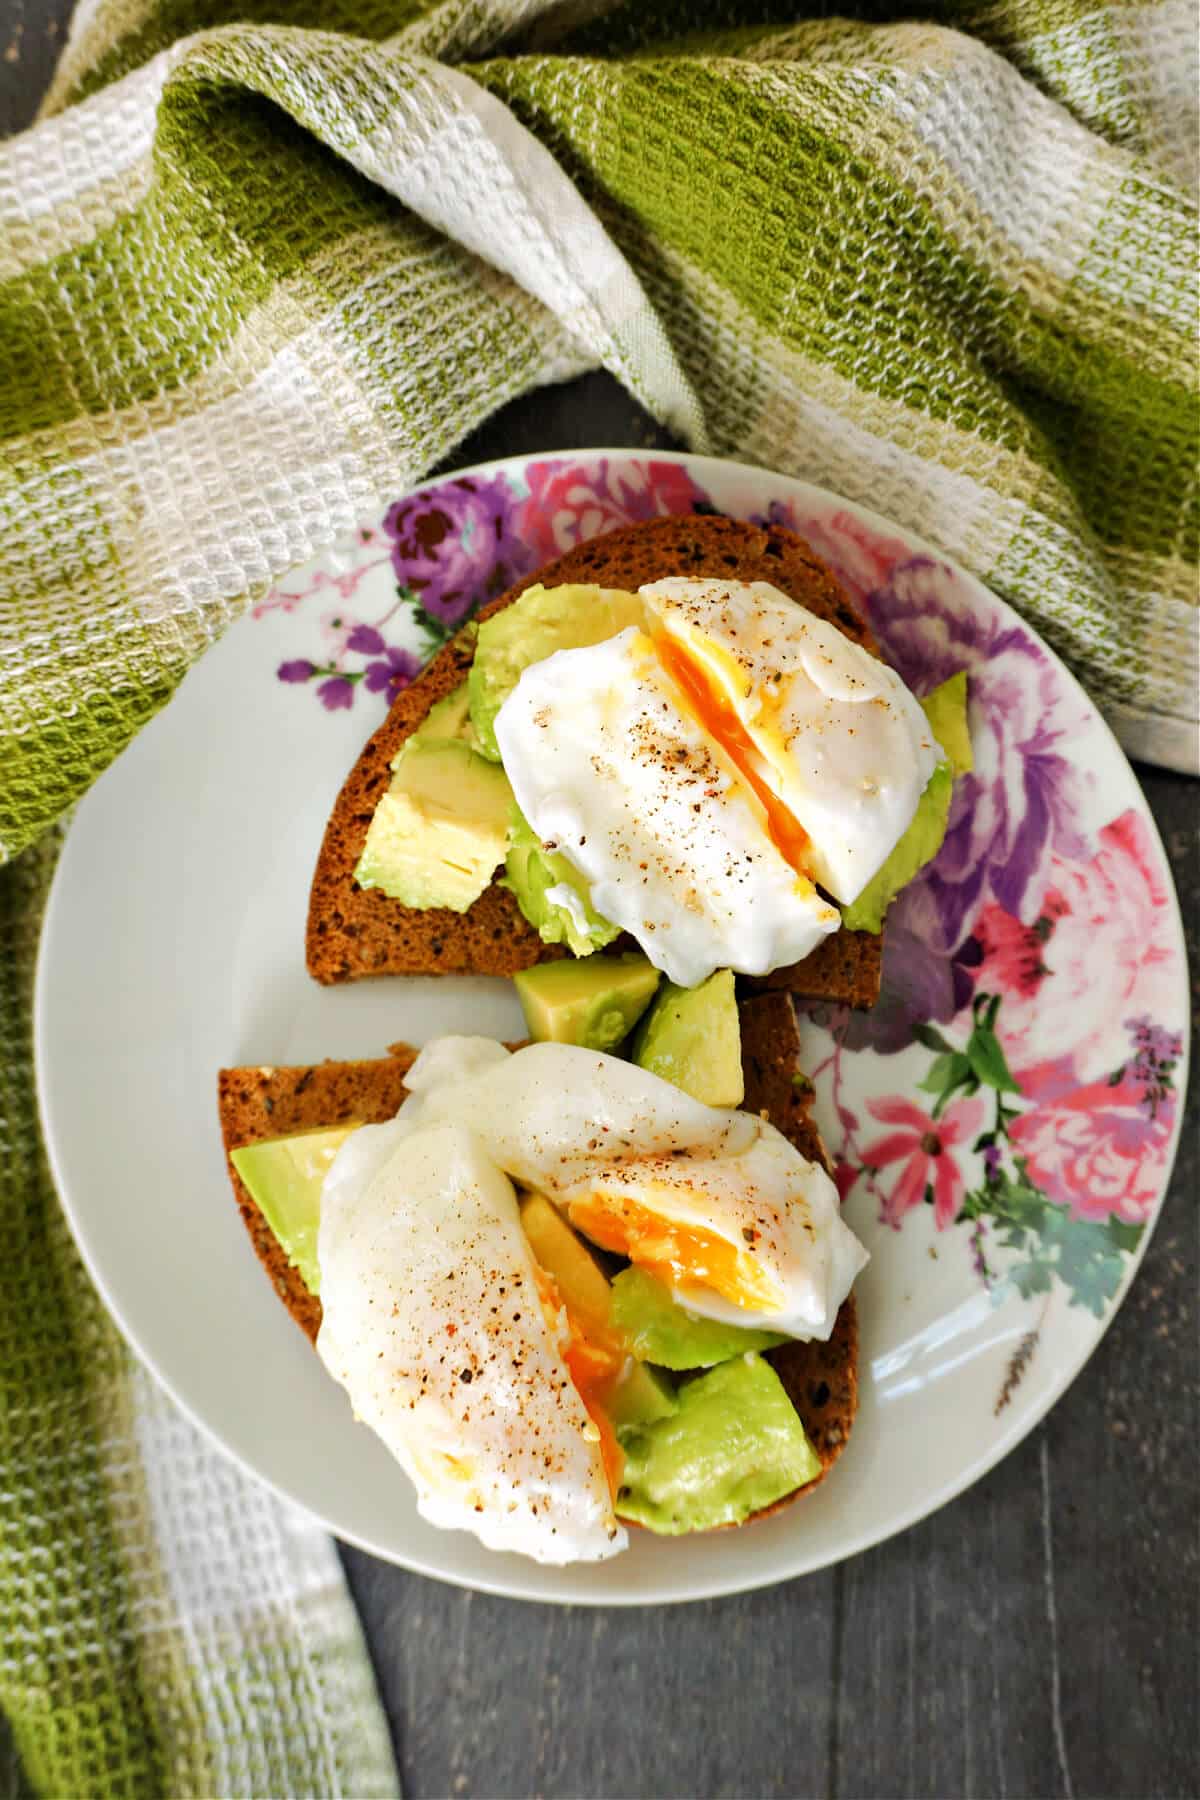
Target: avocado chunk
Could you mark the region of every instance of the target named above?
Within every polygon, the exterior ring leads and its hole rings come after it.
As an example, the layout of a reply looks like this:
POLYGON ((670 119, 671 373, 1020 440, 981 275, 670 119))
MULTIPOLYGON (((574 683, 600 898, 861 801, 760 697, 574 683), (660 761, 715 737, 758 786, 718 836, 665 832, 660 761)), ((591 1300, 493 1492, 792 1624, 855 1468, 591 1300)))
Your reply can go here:
POLYGON ((972 772, 974 766, 973 749, 969 731, 968 710, 968 678, 965 669, 947 679, 929 694, 921 703, 933 732, 948 757, 955 775, 972 772))
POLYGON ((511 790, 502 770, 457 737, 423 736, 419 733, 406 744, 394 764, 392 783, 376 807, 354 875, 361 888, 377 888, 410 908, 444 907, 463 913, 488 886, 506 851, 511 790))
MULTIPOLYGON (((614 1344, 619 1337, 612 1325, 612 1290, 608 1279, 590 1249, 550 1200, 540 1193, 529 1193, 520 1204, 521 1223, 535 1260, 555 1281, 561 1300, 592 1342, 614 1344)), ((604 1396, 605 1409, 617 1430, 639 1426, 667 1416, 675 1410, 674 1388, 667 1377, 628 1356, 617 1380, 604 1396)))
POLYGON ((740 1024, 736 1005, 734 977, 730 970, 719 970, 694 989, 684 989, 665 982, 649 1012, 642 1021, 633 1044, 632 1059, 639 1066, 663 1077, 697 1100, 712 1106, 736 1107, 744 1098, 740 1024))
POLYGON ((477 747, 475 732, 470 720, 468 683, 464 681, 453 692, 434 704, 423 722, 407 741, 396 761, 402 760, 405 753, 413 744, 441 739, 461 739, 473 748, 477 747))
POLYGON ((625 1339, 634 1357, 676 1371, 710 1367, 744 1353, 771 1348, 786 1341, 783 1336, 759 1329, 746 1328, 696 1316, 677 1303, 667 1286, 645 1270, 634 1266, 622 1270, 611 1283, 610 1321, 625 1339))
POLYGON ((644 626, 644 612, 640 597, 627 591, 582 584, 564 584, 547 589, 538 583, 479 626, 474 659, 469 677, 470 711, 482 753, 496 761, 501 759, 493 728, 496 715, 516 685, 524 669, 564 649, 580 648, 604 641, 631 625, 644 626))
POLYGON ((661 977, 644 956, 630 953, 617 957, 594 958, 590 961, 563 961, 541 964, 515 974, 514 981, 530 1034, 534 1040, 563 1042, 609 1053, 627 1036, 652 999, 661 977))
POLYGON ((947 756, 934 770, 922 794, 912 821, 874 877, 852 903, 843 909, 842 924, 847 929, 880 933, 889 904, 923 867, 937 855, 945 836, 955 777, 972 769, 973 756, 967 717, 967 675, 963 670, 943 683, 921 702, 929 724, 947 756))
POLYGON ((595 1339, 610 1335, 611 1288, 608 1278, 589 1248, 549 1199, 539 1193, 530 1193, 520 1203, 520 1220, 533 1256, 542 1269, 554 1279, 562 1300, 587 1334, 595 1339))
POLYGON ((679 1387, 675 1414, 622 1436, 625 1459, 623 1482, 614 1507, 618 1514, 662 1534, 672 1535, 737 1524, 816 1478, 822 1466, 777 1375, 761 1357, 752 1353, 723 1363, 679 1387))
POLYGON ((668 1376, 630 1357, 616 1384, 604 1395, 604 1408, 619 1437, 673 1414, 677 1408, 675 1389, 668 1376))
POLYGON ((504 876, 499 883, 513 893, 524 916, 538 931, 543 942, 565 944, 576 957, 584 957, 614 941, 619 931, 591 908, 589 887, 564 854, 546 849, 514 802, 511 810, 504 876))
POLYGON ((230 1153, 233 1166, 293 1265, 312 1294, 319 1294, 320 1280, 317 1250, 321 1192, 325 1176, 345 1138, 358 1127, 351 1124, 238 1147, 230 1153))

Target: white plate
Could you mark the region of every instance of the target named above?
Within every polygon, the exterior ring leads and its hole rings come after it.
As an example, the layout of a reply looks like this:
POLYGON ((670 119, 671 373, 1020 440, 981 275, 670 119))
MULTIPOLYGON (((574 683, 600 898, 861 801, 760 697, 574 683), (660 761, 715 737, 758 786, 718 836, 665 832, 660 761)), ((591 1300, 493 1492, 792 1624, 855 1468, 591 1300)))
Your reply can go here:
POLYGON ((735 1592, 819 1568, 900 1530, 974 1482, 1033 1427, 1094 1349, 1144 1249, 1174 1157, 1187 1027, 1183 941, 1167 865, 1141 792, 1113 739, 1070 675, 1006 606, 911 535, 806 484, 716 460, 614 451, 507 460, 417 492, 286 582, 234 626, 79 807, 53 886, 37 978, 37 1058, 44 1128, 59 1189, 86 1263, 123 1331, 185 1410, 242 1464, 350 1541, 420 1572, 495 1592, 556 1601, 659 1603, 735 1592), (324 823, 344 777, 411 656, 467 604, 582 538, 634 519, 697 507, 791 523, 826 556, 918 692, 968 666, 978 775, 960 784, 945 851, 892 912, 884 1007, 868 1020, 835 1015, 805 1028, 822 1129, 841 1166, 848 1218, 874 1253, 860 1286, 862 1404, 851 1442, 833 1477, 802 1503, 749 1530, 673 1542, 638 1533, 628 1554, 601 1566, 550 1572, 430 1527, 417 1516, 406 1478, 350 1409, 264 1281, 229 1194, 214 1105, 218 1066, 378 1055, 389 1042, 465 1030, 514 1037, 522 1023, 509 985, 482 979, 389 980, 321 990, 304 972, 303 939, 308 886, 324 823), (972 1036, 976 1071, 997 1078, 996 1043, 1021 1082, 997 1156, 970 1148, 995 1117, 996 1089, 951 1097, 933 1161, 934 1122, 904 1109, 931 1107, 972 1036), (1027 1230, 1021 1247, 1004 1246, 997 1211, 1027 1230), (942 1218, 920 1199, 941 1170, 942 1218), (982 993, 1001 996, 990 1038, 982 993), (952 1222, 964 1200, 985 1222, 952 1222))

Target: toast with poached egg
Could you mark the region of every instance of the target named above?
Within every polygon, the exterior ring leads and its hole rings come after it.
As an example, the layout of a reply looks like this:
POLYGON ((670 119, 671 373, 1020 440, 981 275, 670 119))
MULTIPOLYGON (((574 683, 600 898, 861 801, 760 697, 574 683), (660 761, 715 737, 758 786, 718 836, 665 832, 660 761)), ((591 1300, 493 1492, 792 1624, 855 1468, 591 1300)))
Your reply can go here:
MULTIPOLYGON (((307 966, 316 980, 328 984, 374 975, 449 973, 510 974, 567 953, 561 944, 547 943, 523 914, 513 893, 495 878, 463 912, 440 906, 410 906, 356 879, 374 812, 388 790, 393 764, 436 707, 460 689, 471 673, 478 625, 505 609, 530 587, 588 583, 609 590, 634 590, 673 578, 708 578, 737 583, 764 583, 796 602, 823 627, 832 627, 850 644, 877 656, 878 646, 834 579, 804 541, 781 527, 752 525, 718 516, 662 518, 610 533, 575 548, 498 597, 440 651, 420 678, 398 696, 383 724, 371 737, 340 791, 326 830, 311 889, 306 941, 307 966)), ((882 940, 877 932, 842 928, 822 937, 806 955, 763 973, 763 985, 858 1007, 873 1005, 879 991, 882 940)), ((629 947, 633 940, 623 933, 611 943, 616 952, 629 947)))
MULTIPOLYGON (((415 1059, 412 1050, 397 1045, 389 1057, 370 1062, 321 1064, 306 1068, 250 1067, 220 1071, 218 1089, 220 1120, 234 1193, 254 1247, 288 1311, 315 1345, 322 1325, 322 1303, 288 1255, 239 1174, 232 1156, 250 1146, 295 1136, 390 1121, 408 1096, 405 1081, 415 1059)), ((771 1373, 801 1424, 812 1453, 805 1481, 753 1511, 751 1518, 772 1512, 823 1480, 845 1446, 857 1406, 857 1319, 853 1294, 846 1293, 826 1337, 777 1341, 764 1354, 771 1373)), ((769 1120, 806 1162, 826 1167, 825 1152, 810 1116, 811 1093, 798 1071, 799 1035, 791 997, 776 993, 742 1001, 740 1008, 747 1130, 770 1132, 769 1120)), ((495 1539, 496 1547, 525 1549, 547 1561, 610 1554, 610 1546, 596 1533, 594 1522, 561 1557, 507 1535, 495 1539)), ((585 1397, 587 1368, 568 1353, 568 1367, 585 1397)), ((539 1423, 552 1439, 561 1422, 552 1417, 539 1423)), ((454 1146, 439 1140, 431 1146, 442 1159, 454 1146)), ((331 1365, 339 1352, 322 1342, 322 1355, 331 1365)), ((464 1256, 468 1264, 478 1241, 468 1236, 464 1256)), ((416 1098, 431 1104, 426 1077, 416 1098)), ((573 1526, 568 1514, 559 1521, 568 1540, 573 1526)), ((478 1526, 450 1515, 436 1522, 478 1526)), ((659 1521, 652 1529, 691 1528, 659 1521)), ((536 1255, 541 1255, 530 1224, 528 1228, 536 1255)), ((486 1244, 488 1259, 503 1253, 486 1244)), ((568 1449, 577 1452, 575 1440, 568 1435, 568 1449)), ((623 1517, 640 1523, 636 1511, 623 1517)))

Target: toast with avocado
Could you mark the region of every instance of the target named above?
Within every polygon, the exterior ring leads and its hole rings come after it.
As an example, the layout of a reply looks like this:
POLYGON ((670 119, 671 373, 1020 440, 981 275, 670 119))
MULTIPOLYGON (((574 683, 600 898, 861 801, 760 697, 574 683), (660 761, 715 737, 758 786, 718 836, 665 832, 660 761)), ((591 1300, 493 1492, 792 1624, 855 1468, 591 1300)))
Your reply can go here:
MULTIPOLYGON (((542 588, 548 600, 586 587, 592 590, 590 624, 565 636, 558 619, 548 647, 597 641, 629 623, 620 607, 638 587, 666 576, 716 575, 728 580, 768 583, 874 655, 878 647, 835 580, 803 540, 781 527, 751 525, 716 515, 656 519, 584 543, 499 596, 442 649, 419 679, 400 694, 352 768, 330 816, 312 883, 306 943, 308 971, 323 984, 386 974, 474 973, 511 976, 536 964, 594 950, 620 956, 634 941, 594 917, 584 893, 571 894, 573 870, 514 816, 494 744, 479 744, 494 715, 475 664, 479 630, 531 589, 542 588)), ((772 971, 762 985, 859 1007, 871 1006, 878 995, 882 959, 879 931, 837 929, 798 963, 772 971)), ((494 660, 502 666, 515 647, 493 642, 494 660)), ((514 666, 530 658, 517 644, 514 666)))
MULTIPOLYGON (((531 1194, 522 1203, 522 1225, 536 1261, 551 1273, 569 1307, 601 1317, 603 1331, 621 1331, 631 1351, 611 1408, 626 1460, 619 1516, 663 1533, 705 1529, 771 1513, 823 1479, 844 1448, 857 1407, 857 1320, 853 1294, 843 1302, 829 1340, 805 1342, 701 1319, 674 1303, 668 1290, 633 1264, 616 1273, 541 1195, 531 1194)), ((404 1097, 414 1052, 398 1044, 385 1059, 297 1068, 252 1067, 221 1070, 218 1083, 219 1114, 233 1190, 253 1245, 287 1310, 314 1343, 323 1317, 314 1251, 322 1178, 352 1128, 391 1119, 404 1097)), ((811 1114, 811 1090, 799 1070, 799 1029, 791 995, 777 992, 734 1001, 732 984, 675 993, 645 981, 637 994, 628 963, 605 1005, 599 970, 592 976, 594 1011, 585 1019, 582 992, 564 998, 557 980, 522 997, 546 1041, 557 1028, 560 1043, 614 1032, 613 1012, 621 1014, 629 1054, 697 1098, 697 1083, 721 1106, 740 1102, 746 1111, 769 1118, 803 1157, 828 1166, 811 1114), (703 1040, 719 1047, 715 1058, 703 1050, 703 1040)))

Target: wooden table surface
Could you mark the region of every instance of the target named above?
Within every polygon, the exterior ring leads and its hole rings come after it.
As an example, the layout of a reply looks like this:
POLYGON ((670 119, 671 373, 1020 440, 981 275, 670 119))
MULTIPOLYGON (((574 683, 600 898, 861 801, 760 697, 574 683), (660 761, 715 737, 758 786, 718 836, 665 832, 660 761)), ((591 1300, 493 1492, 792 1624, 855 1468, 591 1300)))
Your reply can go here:
MULTIPOLYGON (((1200 1790, 1198 1463, 1200 1403, 1197 1351, 1197 1078, 1194 1064, 1188 1119, 1170 1193, 1138 1279, 1095 1355, 1040 1428, 969 1492, 908 1532, 836 1568, 747 1596, 660 1610, 555 1609, 462 1592, 342 1549, 393 1730, 405 1792, 412 1796, 824 1796, 831 1800, 974 1796, 1080 1800, 1195 1796, 1200 1790)), ((529 450, 668 441, 606 375, 533 394, 503 410, 455 454, 457 464, 529 450)), ((70 0, 4 0, 0 7, 0 135, 29 123, 61 47, 70 0)), ((1187 922, 1191 968, 1200 968, 1200 787, 1184 778, 1139 766, 1137 772, 1165 840, 1187 922)))

